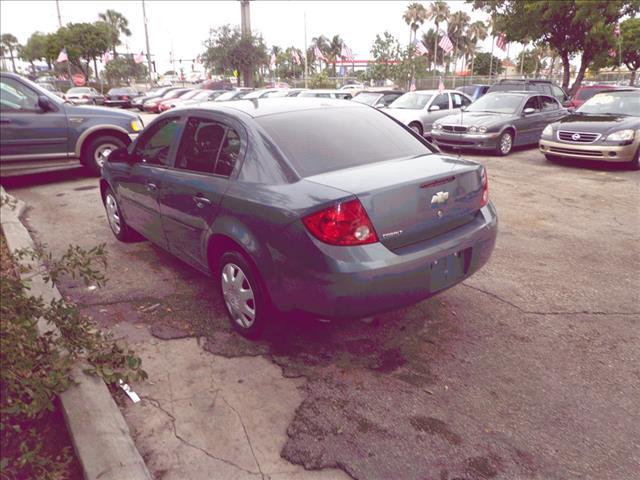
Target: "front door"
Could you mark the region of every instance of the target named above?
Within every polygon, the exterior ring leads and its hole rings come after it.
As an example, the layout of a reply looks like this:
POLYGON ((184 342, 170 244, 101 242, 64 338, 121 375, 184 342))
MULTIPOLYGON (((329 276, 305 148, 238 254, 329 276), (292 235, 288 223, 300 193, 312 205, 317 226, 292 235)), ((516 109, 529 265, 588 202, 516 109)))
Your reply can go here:
POLYGON ((116 181, 122 212, 128 224, 147 238, 167 248, 167 242, 163 231, 158 200, 163 188, 168 166, 171 161, 179 135, 180 125, 180 117, 169 117, 149 126, 132 146, 131 156, 133 163, 130 168, 117 177, 116 181))
POLYGON ((218 213, 223 196, 236 169, 241 152, 242 143, 238 132, 244 132, 236 125, 219 117, 193 116, 186 121, 184 132, 175 159, 174 168, 165 180, 160 196, 160 205, 164 228, 171 252, 203 270, 207 270, 207 243, 209 230, 218 213))
POLYGON ((63 105, 51 102, 53 110, 44 111, 39 105, 38 100, 39 92, 17 79, 6 76, 1 76, 0 83, 0 156, 5 167, 12 162, 21 162, 27 160, 59 160, 68 158, 68 152, 74 150, 69 145, 67 119, 63 105))

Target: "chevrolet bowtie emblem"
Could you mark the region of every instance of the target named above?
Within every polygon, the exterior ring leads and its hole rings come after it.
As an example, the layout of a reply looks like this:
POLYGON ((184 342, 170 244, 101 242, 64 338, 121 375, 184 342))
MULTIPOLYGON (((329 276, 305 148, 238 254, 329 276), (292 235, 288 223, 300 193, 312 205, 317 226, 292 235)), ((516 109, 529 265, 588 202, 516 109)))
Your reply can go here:
POLYGON ((449 197, 449 192, 444 191, 440 191, 433 195, 431 201, 431 205, 442 204, 446 203, 449 197))

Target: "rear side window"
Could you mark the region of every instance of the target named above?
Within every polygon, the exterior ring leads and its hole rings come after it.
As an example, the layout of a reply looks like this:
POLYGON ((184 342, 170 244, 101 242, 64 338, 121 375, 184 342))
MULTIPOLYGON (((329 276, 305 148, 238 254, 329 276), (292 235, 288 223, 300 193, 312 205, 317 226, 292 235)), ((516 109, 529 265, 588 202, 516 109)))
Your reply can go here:
POLYGON ((404 157, 428 154, 432 151, 401 126, 384 114, 374 109, 346 107, 344 108, 316 109, 259 117, 255 120, 264 128, 284 154, 298 174, 305 177, 327 172, 404 157))
POLYGON ((467 99, 467 98, 460 94, 456 93, 451 93, 453 108, 460 108, 460 107, 469 105, 472 102, 467 99))
POLYGON ((592 97, 596 94, 602 91, 606 90, 606 88, 599 89, 597 88, 590 88, 586 89, 581 89, 577 92, 576 97, 577 99, 582 100, 586 100, 592 97))
POLYGON ((449 101, 448 94, 444 93, 436 96, 436 97, 433 101, 430 107, 436 106, 440 107, 440 110, 448 110, 449 108, 449 101))

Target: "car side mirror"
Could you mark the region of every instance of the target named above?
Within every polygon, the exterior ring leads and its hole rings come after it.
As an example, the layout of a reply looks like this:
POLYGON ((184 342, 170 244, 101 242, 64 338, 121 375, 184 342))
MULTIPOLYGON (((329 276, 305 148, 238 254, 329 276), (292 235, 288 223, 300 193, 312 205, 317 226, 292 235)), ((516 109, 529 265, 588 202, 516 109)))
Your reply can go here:
POLYGON ((572 104, 571 100, 566 100, 562 102, 562 106, 565 107, 571 107, 572 105, 572 104))
POLYGON ((41 110, 45 112, 50 111, 54 109, 53 105, 47 96, 41 95, 39 96, 38 97, 38 105, 41 110))
POLYGON ((462 112, 463 110, 463 112, 467 110, 467 106, 463 106, 459 109, 461 109, 462 112))
POLYGON ((437 105, 433 105, 429 107, 428 111, 439 111, 440 109, 441 108, 437 105))
POLYGON ((377 108, 381 108, 385 107, 385 106, 384 102, 379 102, 374 105, 376 109, 377 108))
POLYGON ((107 159, 109 163, 132 163, 132 157, 130 156, 126 147, 121 147, 112 151, 109 155, 107 159))
POLYGON ((524 115, 527 115, 535 113, 536 110, 533 108, 529 107, 524 109, 523 112, 524 115))
POLYGON ((567 109, 568 112, 570 113, 574 113, 576 110, 576 108, 572 106, 569 106, 567 109))

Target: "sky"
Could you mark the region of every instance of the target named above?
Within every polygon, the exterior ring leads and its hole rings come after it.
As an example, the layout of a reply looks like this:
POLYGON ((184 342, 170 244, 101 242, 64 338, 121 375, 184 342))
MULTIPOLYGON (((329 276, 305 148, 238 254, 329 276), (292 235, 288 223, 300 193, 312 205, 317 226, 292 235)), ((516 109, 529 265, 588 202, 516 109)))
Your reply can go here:
MULTIPOLYGON (((304 27, 306 15, 307 42, 323 33, 328 38, 338 33, 352 50, 356 59, 369 59, 371 46, 377 34, 387 30, 403 44, 408 42, 409 28, 401 17, 410 0, 383 1, 283 1, 255 0, 250 3, 252 32, 261 33, 267 45, 304 47, 304 27)), ((149 31, 150 49, 160 72, 170 69, 171 51, 176 59, 191 59, 204 51, 203 43, 209 36, 209 30, 227 24, 236 25, 240 24, 240 1, 193 1, 145 0, 149 31)), ((97 21, 99 13, 111 8, 121 12, 128 19, 132 36, 123 38, 123 44, 117 51, 137 53, 145 50, 144 24, 141 0, 82 1, 72 0, 59 0, 62 23, 97 21)), ((59 27, 55 0, 0 0, 0 33, 13 33, 23 44, 34 31, 53 32, 59 27)), ((461 0, 448 2, 452 12, 459 10, 467 12, 474 20, 486 20, 487 14, 472 10, 471 6, 461 0)), ((510 52, 512 58, 522 49, 520 45, 512 44, 510 52)), ((491 51, 491 39, 481 44, 483 51, 491 51)), ((494 54, 503 59, 506 53, 495 47, 494 54)), ((425 31, 435 26, 427 21, 420 30, 425 31)), ((191 66, 190 62, 184 64, 186 72, 191 66)), ((422 2, 427 8, 430 2, 422 2)))

